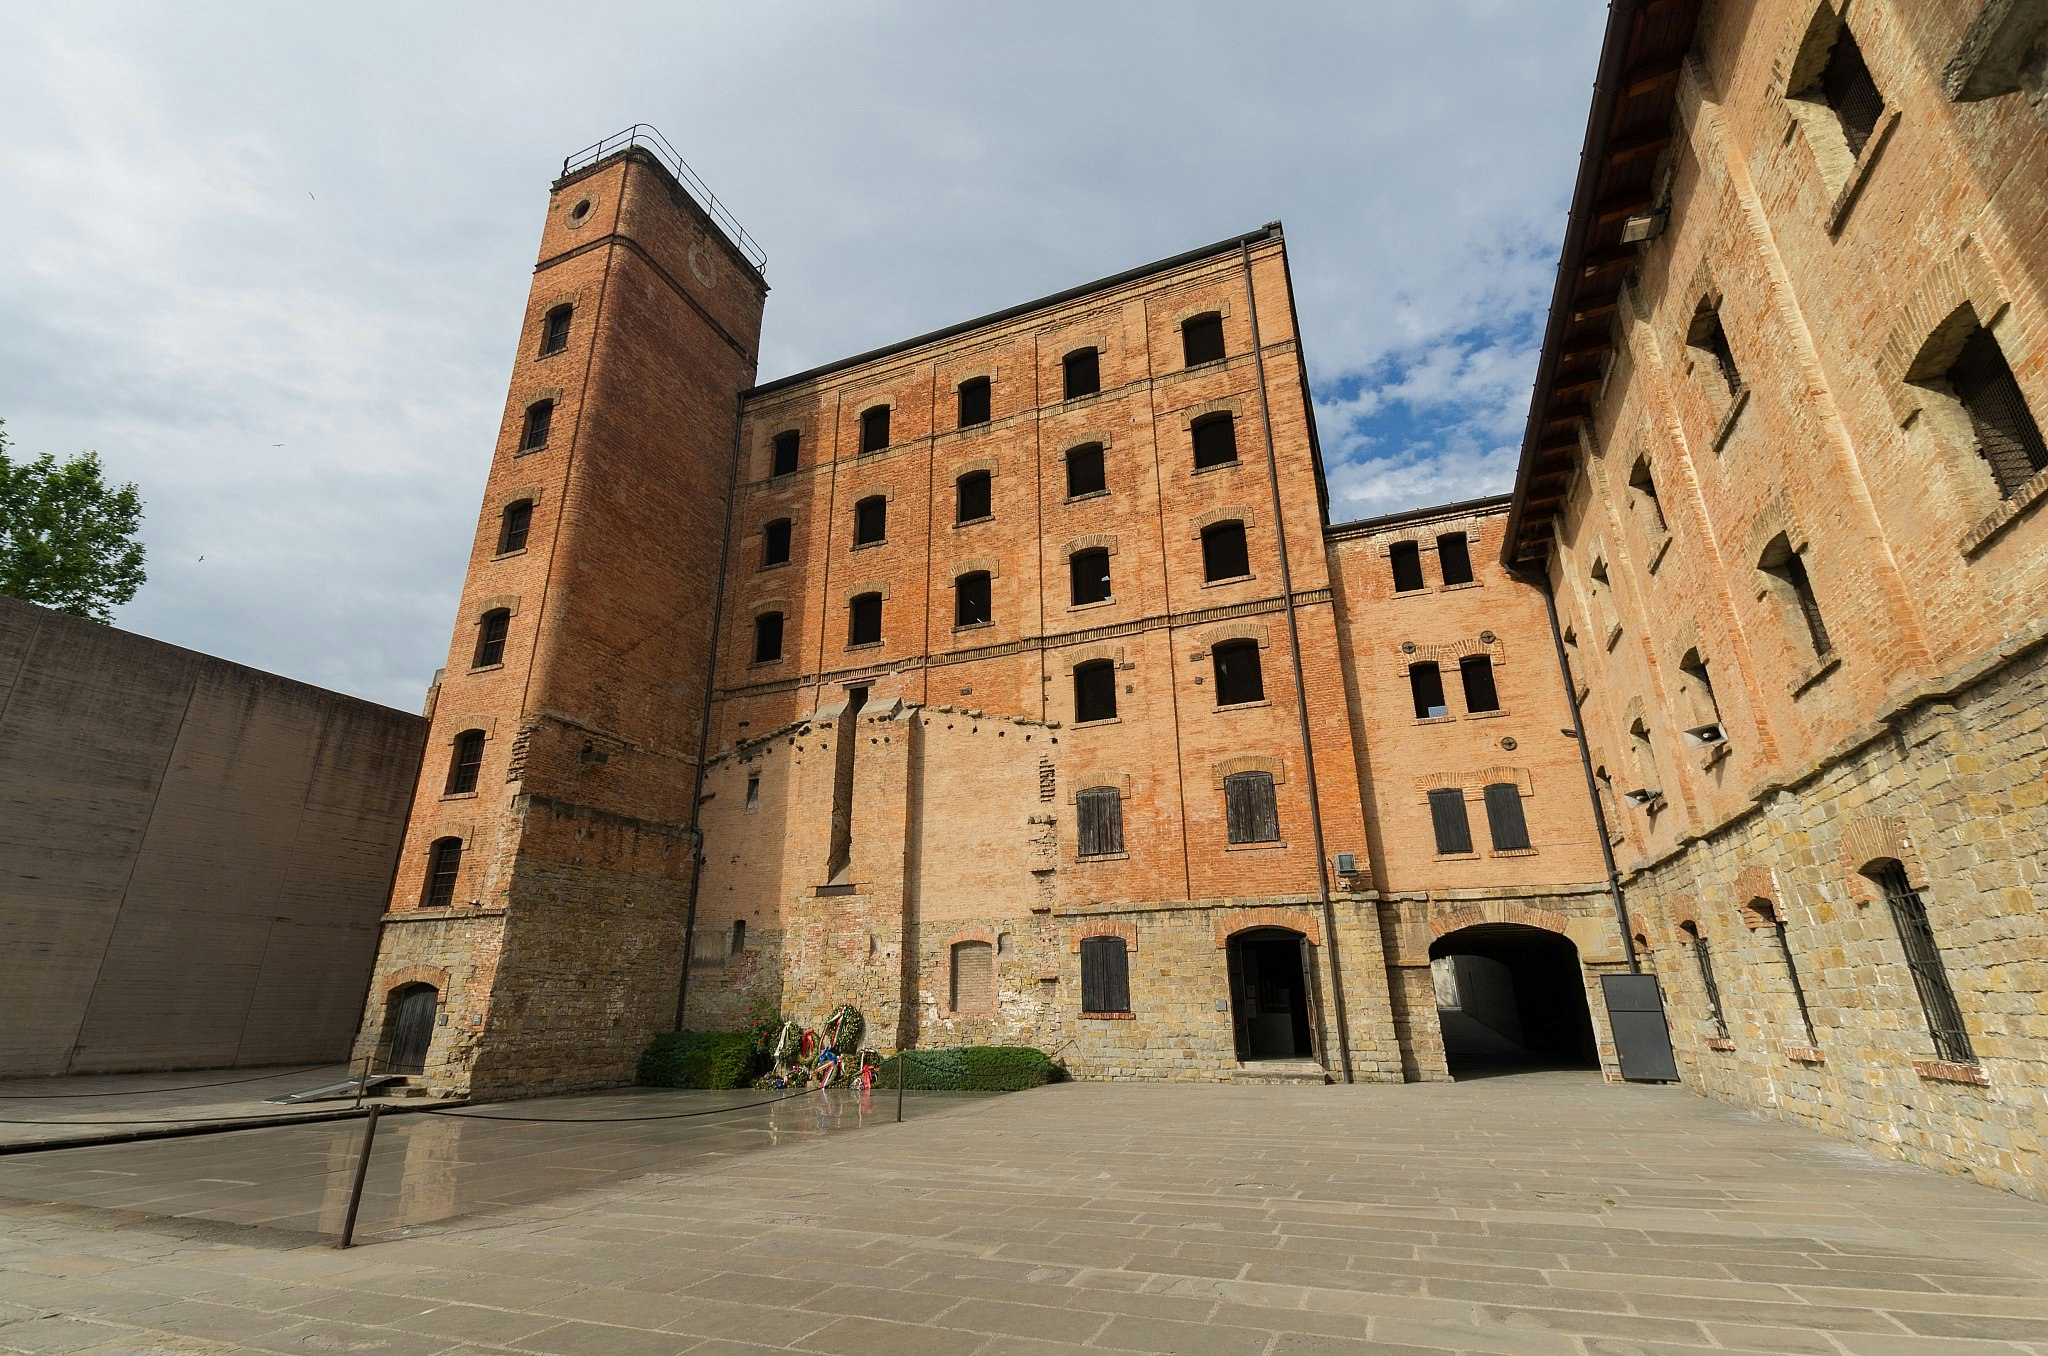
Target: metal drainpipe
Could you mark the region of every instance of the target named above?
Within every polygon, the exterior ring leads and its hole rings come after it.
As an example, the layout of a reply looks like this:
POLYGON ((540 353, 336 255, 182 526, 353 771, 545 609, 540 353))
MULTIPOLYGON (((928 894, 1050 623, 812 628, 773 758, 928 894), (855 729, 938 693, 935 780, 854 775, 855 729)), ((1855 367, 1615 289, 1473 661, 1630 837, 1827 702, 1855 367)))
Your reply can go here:
POLYGON ((1614 910, 1630 972, 1640 974, 1640 965, 1633 943, 1632 927, 1604 812, 1598 792, 1569 658, 1564 648, 1555 597, 1547 572, 1524 573, 1508 566, 1509 578, 1540 588, 1545 600, 1553 646, 1573 717, 1573 731, 1580 755, 1586 787, 1594 816, 1614 910))
POLYGON ((708 747, 717 661, 719 650, 739 466, 744 405, 743 394, 735 393, 735 421, 726 505, 709 650, 706 665, 704 704, 690 809, 691 874, 686 905, 686 934, 679 982, 674 1029, 683 1029, 703 860, 700 817, 702 791, 708 747))
POLYGON ((1282 589, 1293 667, 1293 674, 1322 910, 1326 933, 1342 1075, 1345 1083, 1354 1083, 1334 907, 1330 889, 1313 748, 1307 712, 1307 701, 1284 518, 1264 369, 1253 276, 1248 239, 1240 242, 1252 343, 1279 556, 1282 589))

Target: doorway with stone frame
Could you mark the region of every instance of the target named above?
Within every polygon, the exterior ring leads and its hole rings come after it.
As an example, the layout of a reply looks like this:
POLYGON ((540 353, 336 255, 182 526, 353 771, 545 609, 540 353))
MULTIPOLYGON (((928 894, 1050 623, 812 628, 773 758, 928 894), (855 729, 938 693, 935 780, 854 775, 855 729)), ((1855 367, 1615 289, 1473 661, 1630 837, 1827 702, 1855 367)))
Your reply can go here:
POLYGON ((1275 927, 1260 927, 1233 934, 1225 945, 1236 1054, 1240 1064, 1316 1059, 1316 1023, 1313 1018, 1315 970, 1311 943, 1301 932, 1275 927))

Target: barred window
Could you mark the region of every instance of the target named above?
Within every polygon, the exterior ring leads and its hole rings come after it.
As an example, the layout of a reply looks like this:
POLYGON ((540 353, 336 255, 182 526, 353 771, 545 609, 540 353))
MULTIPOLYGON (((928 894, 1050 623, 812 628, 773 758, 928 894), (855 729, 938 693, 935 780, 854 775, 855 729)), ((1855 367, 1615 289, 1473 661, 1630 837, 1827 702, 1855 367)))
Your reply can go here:
POLYGON ((423 907, 433 908, 450 907, 453 903, 462 854, 462 840, 458 837, 444 837, 434 841, 430 846, 422 903, 423 907))
POLYGON ((1713 360, 1729 395, 1741 389, 1742 381, 1719 311, 1718 303, 1703 300, 1696 312, 1688 334, 1688 345, 1702 350, 1713 360))
POLYGON ((444 794, 464 794, 476 792, 486 739, 485 731, 478 729, 460 732, 453 741, 449 771, 444 794))
POLYGON ((1083 1013, 1126 1013, 1131 1011, 1129 991, 1128 955, 1124 938, 1112 936, 1086 937, 1080 943, 1080 962, 1083 1013))
POLYGON ((1491 783, 1484 787, 1483 794, 1492 845, 1496 852, 1527 850, 1532 846, 1527 827, 1519 787, 1514 782, 1491 783))
POLYGON ((1707 938, 1694 923, 1681 924, 1680 933, 1693 954, 1717 1037, 1724 1040, 1728 1039, 1729 1032, 1707 938))
POLYGON ((1883 99, 1851 30, 1843 22, 1819 78, 1819 93, 1838 118, 1852 157, 1859 157, 1874 132, 1884 107, 1883 99))
POLYGON ((1275 842, 1280 840, 1275 783, 1272 774, 1261 770, 1230 774, 1224 780, 1227 839, 1232 844, 1275 842))
POLYGON ((1473 853, 1469 820, 1461 788, 1437 788, 1429 791, 1427 796, 1438 855, 1460 855, 1473 853))
POLYGON ((1976 1063, 1968 1031, 1933 933, 1924 902, 1907 877, 1902 864, 1893 860, 1880 863, 1867 872, 1884 894, 1900 938, 1938 1058, 1955 1063, 1976 1063))
POLYGON ((1083 857, 1092 857, 1124 853, 1124 844, 1120 789, 1114 786, 1100 786, 1081 789, 1076 796, 1078 854, 1083 857))
POLYGON ((2048 468, 2048 448, 1996 337, 1979 327, 1965 343, 1945 376, 1970 419, 1978 441, 1978 451, 1990 468, 2002 498, 2012 498, 2035 476, 2048 468))
POLYGON ((1193 367, 1225 358, 1225 344, 1222 317, 1217 313, 1212 312, 1192 317, 1183 322, 1181 330, 1185 367, 1193 367))

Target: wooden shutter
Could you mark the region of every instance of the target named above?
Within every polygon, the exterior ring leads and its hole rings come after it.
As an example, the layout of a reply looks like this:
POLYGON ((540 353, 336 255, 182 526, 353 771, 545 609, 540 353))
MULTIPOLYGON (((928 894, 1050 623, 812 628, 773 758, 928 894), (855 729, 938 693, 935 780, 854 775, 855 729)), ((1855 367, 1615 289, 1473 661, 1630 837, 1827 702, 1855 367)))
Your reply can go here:
POLYGON ((1473 851, 1469 823, 1461 788, 1430 790, 1428 797, 1435 835, 1437 851, 1440 855, 1466 854, 1473 851))
POLYGON ((1492 844, 1496 851, 1524 850, 1531 847, 1518 786, 1512 782, 1488 784, 1483 791, 1492 844))
POLYGON ((952 1009, 956 1012, 989 1012, 995 1008, 994 949, 991 943, 980 941, 967 941, 954 944, 952 948, 952 1009))
POLYGON ((1077 796, 1079 854, 1084 857, 1116 854, 1124 852, 1121 816, 1121 793, 1117 787, 1092 787, 1080 791, 1077 796))
POLYGON ((1247 772, 1227 776, 1224 783, 1228 842, 1233 843, 1272 842, 1280 839, 1274 783, 1271 773, 1247 772))
POLYGON ((1121 937, 1090 937, 1081 942, 1082 1011, 1092 1013, 1118 1013, 1130 1011, 1127 950, 1121 937))

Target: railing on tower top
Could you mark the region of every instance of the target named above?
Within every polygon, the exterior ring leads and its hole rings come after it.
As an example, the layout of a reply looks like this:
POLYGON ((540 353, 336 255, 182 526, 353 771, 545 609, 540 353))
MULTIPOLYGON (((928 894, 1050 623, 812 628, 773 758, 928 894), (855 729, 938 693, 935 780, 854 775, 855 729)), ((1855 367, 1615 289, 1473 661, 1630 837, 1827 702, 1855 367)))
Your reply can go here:
POLYGON ((565 158, 562 171, 564 177, 590 166, 610 155, 634 146, 646 148, 685 186, 755 268, 765 274, 765 253, 659 131, 650 125, 635 124, 565 158))

